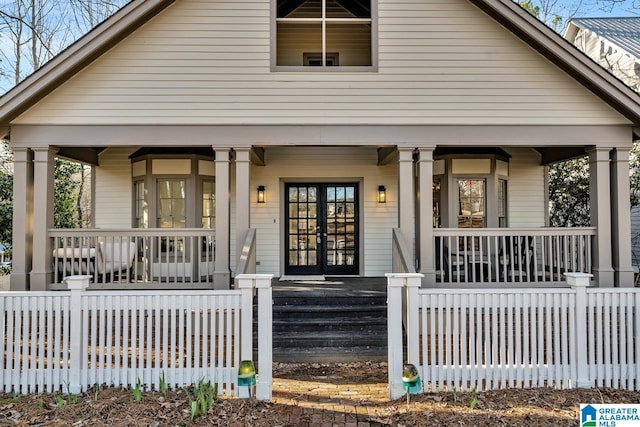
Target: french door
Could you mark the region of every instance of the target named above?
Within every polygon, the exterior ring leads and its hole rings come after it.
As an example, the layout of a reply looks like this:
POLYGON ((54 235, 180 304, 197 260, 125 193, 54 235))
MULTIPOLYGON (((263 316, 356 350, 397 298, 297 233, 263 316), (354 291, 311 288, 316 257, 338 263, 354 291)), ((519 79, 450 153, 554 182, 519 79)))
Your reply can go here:
POLYGON ((355 275, 359 273, 358 262, 358 187, 356 183, 338 184, 308 184, 290 183, 285 185, 285 216, 285 251, 286 255, 285 268, 285 275, 317 275, 321 274, 340 275, 355 275))

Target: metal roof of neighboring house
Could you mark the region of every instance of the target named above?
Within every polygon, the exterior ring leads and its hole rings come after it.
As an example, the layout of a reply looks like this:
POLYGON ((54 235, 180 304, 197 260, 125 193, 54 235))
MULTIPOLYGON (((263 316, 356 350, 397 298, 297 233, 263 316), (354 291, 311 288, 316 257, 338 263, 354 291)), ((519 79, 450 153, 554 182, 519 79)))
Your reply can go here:
POLYGON ((613 18, 579 18, 571 20, 572 24, 578 27, 592 32, 618 46, 635 57, 640 58, 640 17, 633 17, 613 18))

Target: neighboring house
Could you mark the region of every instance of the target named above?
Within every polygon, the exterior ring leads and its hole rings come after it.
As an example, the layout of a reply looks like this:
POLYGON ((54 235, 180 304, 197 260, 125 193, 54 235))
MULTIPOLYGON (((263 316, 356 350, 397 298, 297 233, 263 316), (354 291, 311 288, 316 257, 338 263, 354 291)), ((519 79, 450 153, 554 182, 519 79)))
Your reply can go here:
POLYGON ((417 270, 424 274, 423 285, 452 287, 464 285, 532 286, 562 284, 564 271, 591 271, 598 286, 632 286, 628 163, 634 128, 640 124, 640 97, 510 0, 251 0, 134 0, 0 99, 0 122, 15 154, 12 289, 59 289, 66 274, 91 273, 92 287, 149 288, 228 288, 235 273, 255 271, 283 276, 382 276, 387 272, 417 270), (592 227, 568 229, 548 228, 545 165, 583 154, 590 155, 592 227), (93 196, 96 228, 88 230, 53 230, 53 160, 56 155, 95 165, 93 196), (399 253, 409 254, 403 267, 393 259, 399 253))
POLYGON ((618 18, 613 17, 609 18, 579 18, 570 20, 564 36, 579 49, 630 87, 636 91, 640 90, 640 17, 630 17, 618 18))
MULTIPOLYGON (((574 19, 570 21, 565 32, 565 38, 596 62, 637 92, 640 91, 640 17, 630 17, 618 18, 613 17, 609 18, 584 18, 574 19)), ((640 268, 640 207, 636 206, 631 209, 631 229, 633 260, 633 264, 636 271, 640 268)))

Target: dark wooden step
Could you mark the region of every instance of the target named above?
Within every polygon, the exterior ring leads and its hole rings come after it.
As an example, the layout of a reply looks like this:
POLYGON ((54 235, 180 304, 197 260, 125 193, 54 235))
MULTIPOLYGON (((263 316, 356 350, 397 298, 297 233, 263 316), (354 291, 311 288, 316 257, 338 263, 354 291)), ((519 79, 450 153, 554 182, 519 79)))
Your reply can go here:
POLYGON ((362 286, 362 278, 358 288, 350 288, 346 279, 344 288, 333 287, 325 289, 316 285, 306 293, 303 284, 292 291, 290 287, 284 287, 285 291, 273 290, 273 360, 280 362, 343 362, 368 360, 383 361, 387 359, 387 306, 386 291, 368 289, 362 286))

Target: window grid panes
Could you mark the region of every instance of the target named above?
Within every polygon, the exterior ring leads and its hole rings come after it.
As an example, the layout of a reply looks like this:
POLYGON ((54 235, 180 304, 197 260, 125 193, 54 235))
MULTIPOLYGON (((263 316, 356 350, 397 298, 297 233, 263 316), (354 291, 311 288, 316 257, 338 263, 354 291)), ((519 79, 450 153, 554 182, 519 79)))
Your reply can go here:
POLYGON ((317 187, 313 186, 298 186, 289 188, 288 200, 289 218, 289 266, 317 266, 319 261, 317 240, 318 226, 317 197, 317 187))
POLYGON ((500 179, 498 182, 498 224, 500 228, 507 227, 507 181, 500 179))
POLYGON ((134 183, 135 203, 135 210, 134 227, 139 228, 148 228, 148 208, 146 200, 146 189, 144 181, 136 181, 134 183))
POLYGON ((186 228, 186 184, 185 180, 171 179, 162 179, 158 181, 158 208, 157 225, 161 228, 186 228))
POLYGON ((355 261, 355 221, 356 215, 355 192, 355 186, 328 186, 326 189, 326 260, 328 266, 335 266, 354 265, 355 261))
POLYGON ((211 180, 203 181, 202 188, 202 228, 215 228, 215 182, 211 180))
POLYGON ((482 228, 486 226, 485 207, 485 179, 458 179, 458 197, 459 202, 458 219, 458 228, 482 228))
POLYGON ((312 66, 321 67, 344 66, 372 66, 372 25, 371 0, 310 0, 304 1, 276 0, 276 66, 312 66))

